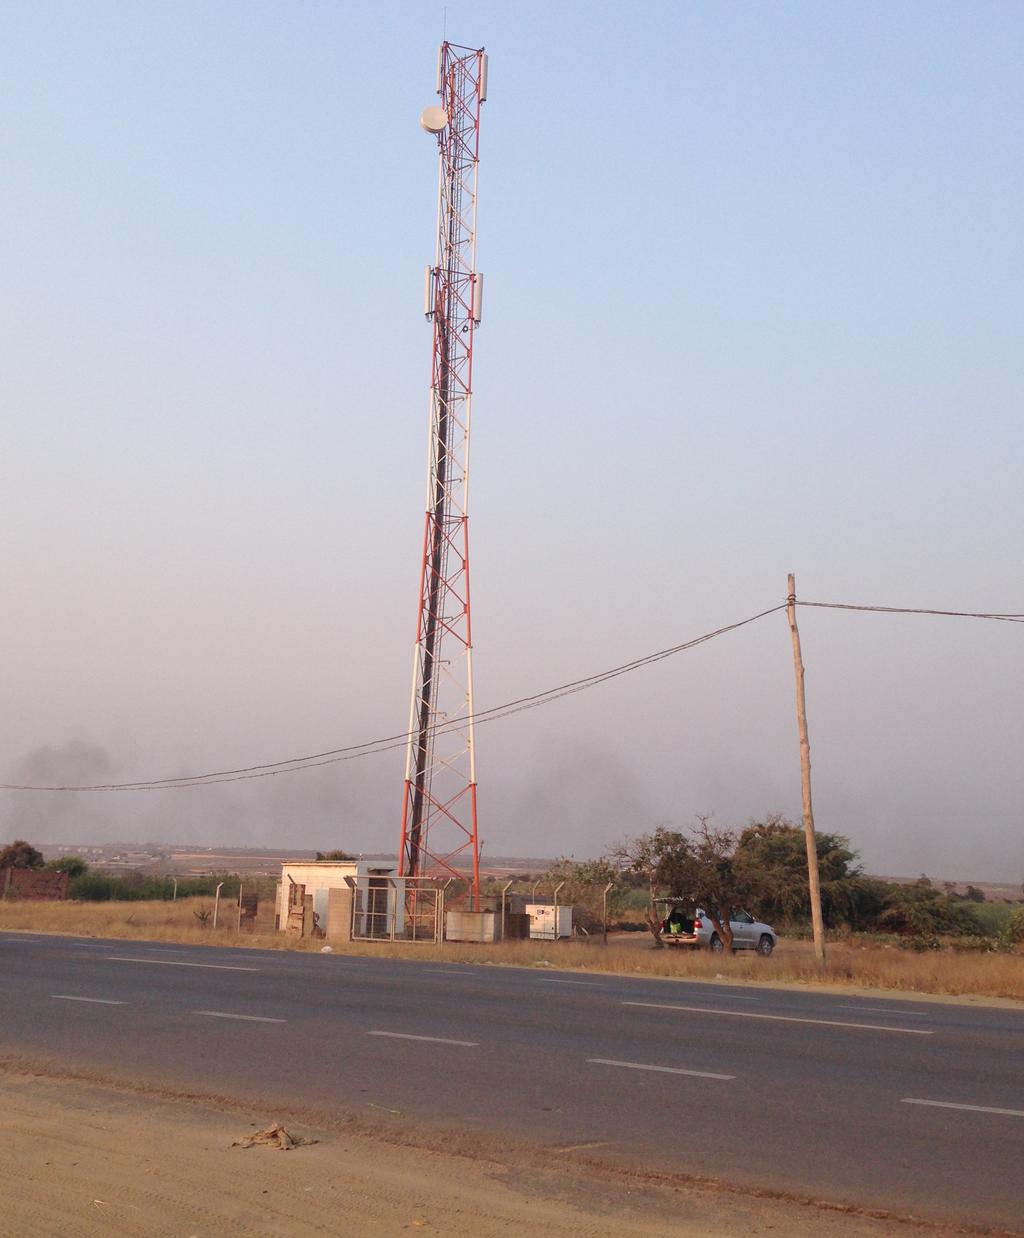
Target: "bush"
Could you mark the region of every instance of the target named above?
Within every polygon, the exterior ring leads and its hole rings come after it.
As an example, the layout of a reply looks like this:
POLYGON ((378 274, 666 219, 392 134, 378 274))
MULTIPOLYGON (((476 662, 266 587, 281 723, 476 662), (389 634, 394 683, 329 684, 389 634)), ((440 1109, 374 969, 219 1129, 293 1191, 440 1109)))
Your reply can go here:
MULTIPOLYGON (((91 871, 72 879, 69 885, 69 899, 92 902, 121 901, 169 900, 173 897, 174 883, 173 878, 145 876, 137 873, 108 874, 91 871)), ((207 876, 178 879, 177 892, 179 898, 214 895, 218 884, 223 881, 222 898, 237 898, 240 878, 236 875, 212 874, 207 876)))
POLYGON ((84 875, 88 870, 88 863, 79 856, 61 856, 46 862, 44 868, 51 871, 66 872, 72 879, 84 875))
POLYGON ((1024 907, 1019 907, 1009 916, 1002 930, 1001 937, 1007 944, 1013 946, 1024 943, 1024 907))
POLYGON ((937 889, 928 878, 923 877, 913 883, 892 887, 888 896, 886 909, 879 918, 880 927, 925 941, 937 940, 939 934, 966 935, 979 935, 981 926, 964 901, 954 899, 937 889))

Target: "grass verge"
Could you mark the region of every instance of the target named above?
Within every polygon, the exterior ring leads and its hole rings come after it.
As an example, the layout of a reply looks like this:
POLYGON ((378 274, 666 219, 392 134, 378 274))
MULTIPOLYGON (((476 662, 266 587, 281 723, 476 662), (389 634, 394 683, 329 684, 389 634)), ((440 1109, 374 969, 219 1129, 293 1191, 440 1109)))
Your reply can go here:
POLYGON ((917 954, 886 945, 829 943, 827 972, 819 972, 810 942, 782 940, 772 958, 764 959, 749 951, 732 956, 674 949, 654 950, 649 936, 637 934, 612 935, 606 948, 598 939, 557 943, 522 941, 485 945, 447 943, 441 946, 404 943, 327 943, 321 940, 288 938, 263 922, 255 932, 237 933, 233 907, 222 907, 218 929, 201 925, 194 912, 212 907, 209 898, 129 903, 48 903, 11 901, 0 903, 0 929, 97 937, 174 942, 183 944, 318 952, 326 943, 334 952, 360 956, 563 969, 666 978, 717 980, 768 985, 846 986, 910 994, 1006 999, 1024 1002, 1024 954, 958 953, 946 950, 917 954))

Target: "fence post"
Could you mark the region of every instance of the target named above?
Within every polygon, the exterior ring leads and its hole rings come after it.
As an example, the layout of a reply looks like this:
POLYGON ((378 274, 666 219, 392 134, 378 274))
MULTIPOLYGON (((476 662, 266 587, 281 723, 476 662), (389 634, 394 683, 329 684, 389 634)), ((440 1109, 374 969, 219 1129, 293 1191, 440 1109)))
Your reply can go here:
POLYGON ((440 894, 441 916, 440 939, 438 944, 443 945, 445 938, 445 921, 447 892, 455 877, 449 877, 442 888, 440 894))
POLYGON ((605 887, 602 894, 603 910, 603 944, 607 947, 608 939, 608 913, 607 909, 608 903, 608 895, 614 885, 614 882, 608 882, 605 887))
MULTIPOLYGON (((396 939, 396 933, 399 901, 397 884, 392 878, 386 878, 390 887, 393 900, 392 907, 388 916, 390 923, 390 940, 393 944, 396 939)), ((388 908, 385 913, 388 914, 388 908)))
POLYGON ((554 929, 554 941, 557 942, 559 938, 558 923, 558 895, 565 883, 564 879, 556 885, 553 892, 554 929))
POLYGON ((213 928, 216 929, 218 922, 219 906, 221 890, 224 884, 223 880, 217 885, 215 893, 215 905, 213 919, 213 928))
POLYGON ((343 879, 350 890, 351 894, 350 925, 350 940, 355 940, 357 936, 356 926, 358 895, 356 880, 350 876, 345 876, 343 879))
POLYGON ((242 893, 244 882, 240 880, 238 898, 236 932, 240 932, 242 913, 242 893))
POLYGON ((501 940, 504 941, 506 934, 506 896, 508 891, 514 883, 514 879, 508 881, 501 891, 501 940))

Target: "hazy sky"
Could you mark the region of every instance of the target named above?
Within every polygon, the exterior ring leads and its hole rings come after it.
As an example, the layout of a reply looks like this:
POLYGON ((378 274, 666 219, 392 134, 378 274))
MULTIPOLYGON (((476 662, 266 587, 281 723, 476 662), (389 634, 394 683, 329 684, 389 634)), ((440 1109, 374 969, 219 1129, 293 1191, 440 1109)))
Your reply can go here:
MULTIPOLYGON (((477 706, 481 708, 665 647, 783 600, 787 570, 804 598, 946 608, 1024 611, 1024 260, 1024 7, 1014 3, 450 3, 447 36, 491 54, 482 141, 479 262, 488 290, 476 361, 472 529, 477 706)), ((288 757, 404 730, 421 530, 430 338, 421 313, 422 268, 433 256, 437 149, 416 122, 432 93, 442 3, 0 3, 0 245, 2 648, 0 775, 9 780, 156 777, 288 757)), ((807 610, 802 613, 818 827, 848 833, 873 870, 1018 881, 1024 878, 1024 626, 807 610)), ((801 807, 788 628, 780 614, 654 668, 478 731, 481 826, 486 854, 595 854, 616 837, 711 811, 722 824, 801 807)), ((196 791, 0 798, 0 838, 152 838, 246 845, 398 849, 403 754, 393 752, 315 772, 196 791)))

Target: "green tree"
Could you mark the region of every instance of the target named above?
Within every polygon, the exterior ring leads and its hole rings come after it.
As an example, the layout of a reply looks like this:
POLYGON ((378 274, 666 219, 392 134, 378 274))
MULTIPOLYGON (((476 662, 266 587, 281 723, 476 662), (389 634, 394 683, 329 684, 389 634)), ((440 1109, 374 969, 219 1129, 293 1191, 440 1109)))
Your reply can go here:
POLYGON ((607 857, 584 861, 576 861, 570 857, 561 857, 552 864, 541 879, 545 885, 550 884, 553 889, 560 886, 559 904, 572 904, 577 910, 577 920, 588 932, 601 927, 604 902, 604 891, 610 882, 608 909, 610 917, 618 913, 621 906, 621 900, 626 888, 620 869, 607 857))
MULTIPOLYGON (((734 857, 734 867, 744 902, 768 922, 807 921, 811 916, 807 863, 806 838, 803 828, 776 814, 745 828, 740 835, 734 857)), ((819 832, 815 834, 824 921, 829 927, 845 922, 855 928, 872 928, 883 908, 888 888, 885 884, 865 876, 848 839, 842 835, 819 832)))
POLYGON ((661 920, 656 901, 662 881, 663 866, 666 858, 677 852, 686 843, 682 835, 663 826, 658 826, 654 832, 628 838, 609 848, 609 858, 613 866, 626 878, 631 878, 647 887, 648 895, 647 924, 657 947, 663 948, 661 937, 661 920))
POLYGON ((880 926, 908 936, 923 937, 945 934, 965 935, 979 932, 979 923, 962 900, 956 900, 935 887, 925 875, 912 883, 890 887, 886 906, 879 919, 880 926))
POLYGON ((1024 907, 1019 907, 1013 911, 1006 922, 1003 931, 1003 935, 1007 943, 1014 945, 1024 943, 1024 907))
POLYGON ((725 947, 731 950, 733 938, 730 922, 730 911, 742 903, 743 888, 733 864, 738 837, 733 830, 713 828, 708 816, 698 816, 696 825, 690 828, 692 837, 664 854, 659 872, 671 895, 691 900, 704 911, 725 947))
POLYGON ((351 861, 355 859, 351 854, 339 849, 324 852, 316 851, 316 861, 351 861))
POLYGON ((16 840, 0 850, 0 868, 9 867, 28 869, 38 869, 44 866, 44 858, 41 852, 24 840, 16 840))
POLYGON ((718 935, 727 948, 733 944, 728 911, 738 904, 741 890, 732 865, 737 836, 732 830, 712 828, 709 817, 699 817, 687 836, 662 826, 650 834, 627 840, 613 850, 612 856, 625 871, 642 876, 648 884, 650 899, 648 925, 657 945, 661 947, 661 920, 655 900, 663 889, 670 898, 699 905, 711 921, 718 935))
POLYGON ((73 879, 84 875, 88 870, 88 863, 79 856, 62 856, 46 861, 43 867, 49 870, 68 873, 69 877, 73 879))

